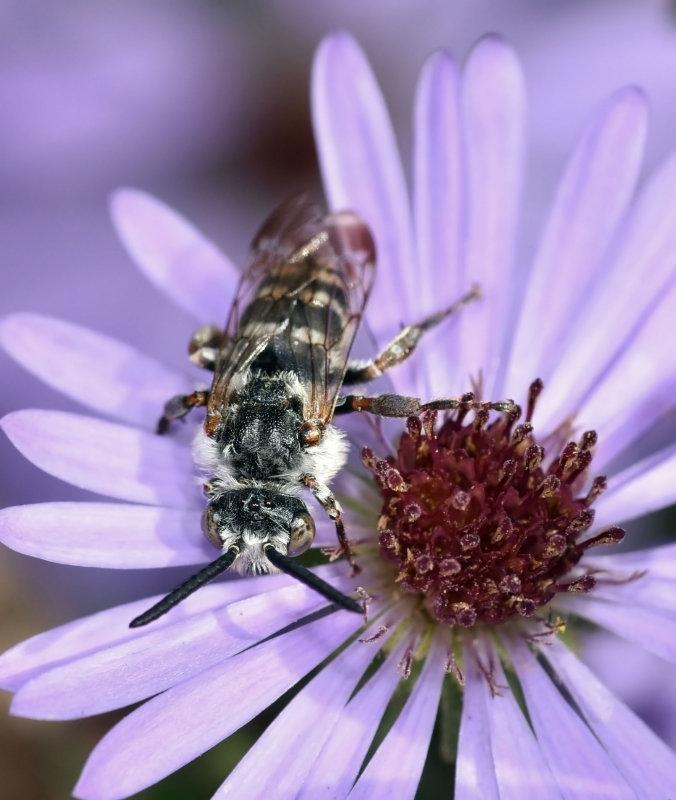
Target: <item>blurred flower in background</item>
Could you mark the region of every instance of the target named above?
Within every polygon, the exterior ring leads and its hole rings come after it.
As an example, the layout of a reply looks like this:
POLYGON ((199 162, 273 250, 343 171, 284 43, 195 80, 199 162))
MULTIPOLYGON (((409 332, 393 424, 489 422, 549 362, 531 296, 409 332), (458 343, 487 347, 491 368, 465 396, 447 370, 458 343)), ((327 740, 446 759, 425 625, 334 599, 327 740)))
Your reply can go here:
MULTIPOLYGON (((648 91, 653 111, 646 161, 652 167, 676 140, 676 121, 670 109, 676 56, 676 28, 668 4, 602 0, 547 5, 538 0, 487 0, 467 5, 442 2, 316 4, 290 0, 255 3, 123 2, 111 5, 68 2, 54 3, 2 3, 0 94, 6 113, 0 162, 0 227, 3 243, 3 311, 39 311, 78 322, 136 344, 171 365, 181 368, 193 321, 179 315, 131 270, 108 224, 106 205, 108 191, 120 185, 140 185, 169 199, 241 262, 249 239, 264 214, 291 191, 318 187, 307 104, 307 70, 319 36, 338 25, 352 30, 367 47, 391 105, 404 152, 410 149, 408 120, 416 70, 430 51, 443 45, 461 57, 483 32, 502 32, 516 45, 527 75, 531 111, 529 153, 532 169, 524 189, 524 252, 531 250, 564 156, 591 111, 605 95, 625 82, 639 83, 648 91)), ((11 620, 20 620, 38 587, 55 602, 38 612, 54 622, 166 586, 167 576, 139 581, 139 576, 45 565, 3 553, 12 591, 11 620)), ((1 440, 1 504, 90 497, 37 471, 1 440)), ((2 412, 26 406, 74 409, 75 405, 41 385, 2 355, 2 412)), ((72 776, 61 783, 66 793, 86 752, 108 724, 95 721, 92 728, 80 728, 79 756, 58 758, 72 776)), ((45 625, 30 622, 26 629, 4 626, 7 645, 45 625)), ((43 753, 30 761, 52 760, 58 743, 41 729, 30 738, 49 736, 43 753)), ((45 797, 45 784, 38 786, 38 769, 23 770, 36 798, 45 797)), ((14 733, 4 749, 9 766, 19 763, 12 750, 23 735, 14 733)), ((643 712, 650 698, 629 692, 643 712)), ((223 757, 236 762, 234 742, 223 757)), ((224 766, 218 763, 211 780, 221 779, 224 766)), ((24 731, 22 722, 13 720, 12 731, 24 731)), ((27 784, 15 796, 31 797, 27 784)))

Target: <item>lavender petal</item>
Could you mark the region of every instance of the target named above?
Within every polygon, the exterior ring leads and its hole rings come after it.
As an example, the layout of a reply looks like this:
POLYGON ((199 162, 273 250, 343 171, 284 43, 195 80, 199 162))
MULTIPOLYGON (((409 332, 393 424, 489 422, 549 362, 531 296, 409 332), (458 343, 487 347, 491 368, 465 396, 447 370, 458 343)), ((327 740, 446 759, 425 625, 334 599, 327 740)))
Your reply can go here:
POLYGON ((612 571, 617 570, 620 574, 629 575, 633 572, 647 571, 651 580, 656 579, 668 581, 676 581, 676 544, 670 544, 657 547, 652 547, 641 550, 614 554, 589 556, 589 560, 602 569, 612 571))
POLYGON ((56 411, 24 410, 8 414, 0 421, 0 425, 17 449, 29 460, 44 471, 81 488, 128 501, 169 506, 201 508, 204 501, 193 479, 194 467, 189 448, 180 445, 168 438, 85 416, 56 411))
POLYGON ((552 637, 540 651, 563 682, 598 739, 617 767, 640 798, 667 798, 671 796, 676 785, 676 755, 647 726, 610 692, 605 687, 561 642, 552 637))
POLYGON ((345 706, 361 677, 377 653, 378 647, 357 641, 326 666, 283 710, 275 720, 271 723, 215 794, 212 800, 230 798, 274 796, 276 800, 297 798, 300 787, 305 786, 307 775, 338 720, 345 713, 345 706), (268 762, 268 769, 261 770, 261 762, 268 762), (275 759, 270 764, 269 753, 275 753, 275 759))
POLYGON ((555 686, 524 642, 518 637, 503 636, 508 651, 524 694, 529 716, 539 745, 564 798, 571 800, 596 797, 611 800, 632 800, 635 796, 631 787, 627 784, 595 737, 555 686))
MULTIPOLYGON (((611 583, 604 581, 600 575, 593 591, 592 598, 641 608, 668 616, 676 617, 676 581, 656 578, 650 573, 623 583, 611 583)), ((594 568, 603 568, 608 565, 597 559, 593 564, 594 568)), ((621 573, 614 571, 610 575, 627 575, 627 572, 621 573)))
MULTIPOLYGON (((464 168, 459 100, 460 80, 457 67, 446 53, 437 53, 428 60, 422 71, 417 89, 414 122, 414 208, 419 267, 417 295, 418 315, 433 313, 455 302, 469 288, 461 282, 461 265, 462 243, 465 227, 464 210, 464 168)), ((426 344, 415 356, 417 392, 425 397, 447 396, 457 391, 459 376, 455 370, 455 360, 447 360, 444 371, 437 369, 438 349, 443 346, 451 353, 458 349, 458 327, 452 323, 426 335, 426 344)))
POLYGON ((111 213, 117 232, 130 255, 150 280, 168 295, 176 304, 190 313, 202 324, 206 322, 222 323, 224 311, 231 303, 238 276, 238 270, 229 259, 176 212, 146 193, 131 189, 123 189, 114 193, 111 200, 111 213))
POLYGON ((595 515, 595 530, 600 529, 607 525, 620 523, 668 506, 676 500, 676 490, 673 479, 676 462, 676 444, 634 464, 611 478, 608 490, 594 503, 595 515))
POLYGON ((138 569, 204 563, 214 558, 214 549, 201 533, 201 514, 198 510, 174 509, 137 505, 73 502, 53 502, 0 509, 0 541, 18 552, 58 563, 107 568, 138 569))
POLYGON ((638 607, 630 603, 607 602, 590 595, 581 596, 565 595, 556 597, 556 608, 588 620, 653 653, 671 662, 676 662, 676 613, 667 613, 662 609, 638 607))
POLYGON ((671 617, 676 617, 676 546, 668 545, 657 548, 652 548, 636 553, 627 553, 603 555, 590 554, 584 561, 585 567, 594 569, 597 579, 591 598, 639 607, 671 617))
POLYGON ((487 705, 490 700, 490 692, 484 675, 480 669, 473 652, 466 647, 464 651, 463 668, 465 680, 462 711, 459 734, 454 800, 501 800, 496 776, 496 766, 491 747, 491 738, 487 705))
POLYGON ((188 381, 128 345, 82 327, 56 319, 35 314, 22 313, 9 316, 0 322, 0 343, 16 361, 50 386, 92 409, 130 423, 153 427, 166 400, 174 395, 193 391, 188 381))
POLYGON ((543 800, 559 800, 562 795, 531 729, 508 684, 494 645, 485 640, 478 654, 482 661, 484 670, 489 670, 497 692, 491 693, 484 676, 486 684, 484 695, 496 779, 501 800, 520 800, 524 797, 531 797, 543 800))
POLYGON ((519 63, 511 49, 500 38, 488 37, 479 42, 470 56, 463 79, 462 94, 463 129, 467 168, 467 221, 463 281, 477 283, 484 289, 481 301, 469 305, 460 316, 459 372, 465 383, 455 391, 470 389, 469 377, 481 375, 483 395, 492 399, 498 365, 508 343, 506 327, 513 300, 515 253, 524 157, 524 131, 525 101, 523 79, 519 63))
MULTIPOLYGON (((29 638, 0 655, 0 686, 9 691, 15 691, 31 679, 57 666, 85 656, 143 636, 148 630, 129 628, 130 621, 160 600, 163 594, 122 605, 82 618, 29 638)), ((188 618, 261 593, 274 590, 288 584, 290 580, 286 575, 280 575, 223 581, 203 587, 180 604, 169 614, 161 617, 152 623, 152 631, 170 628, 188 618)))
POLYGON ((392 651, 378 671, 350 701, 337 722, 316 761, 298 791, 297 800, 314 800, 319 797, 334 800, 346 797, 350 792, 388 704, 401 678, 397 666, 411 645, 411 638, 403 637, 392 651))
POLYGON ((106 735, 94 750, 74 791, 76 797, 101 800, 120 800, 151 785, 195 758, 232 733, 263 710, 330 654, 363 623, 356 615, 340 611, 329 619, 321 619, 259 645, 235 656, 164 692, 129 714, 106 735))
POLYGON ((673 202, 673 187, 676 182, 676 156, 672 156, 651 178, 639 194, 614 248, 615 258, 609 262, 585 300, 569 333, 555 371, 538 403, 534 419, 536 426, 551 428, 578 410, 602 376, 624 352, 633 347, 637 335, 673 281, 674 271, 673 253, 676 249, 676 208, 673 202))
POLYGON ((400 800, 411 799, 415 796, 429 746, 439 703, 442 683, 445 676, 444 665, 447 654, 448 640, 443 631, 437 631, 418 679, 403 709, 390 730, 365 768, 348 796, 352 800, 386 800, 395 796, 400 800))
POLYGON ((560 183, 526 288, 524 300, 520 309, 506 382, 507 394, 520 392, 537 376, 547 384, 555 364, 559 343, 564 339, 581 299, 588 291, 631 200, 639 173, 645 140, 647 122, 646 103, 641 92, 630 87, 615 94, 591 122, 569 160, 560 183))
POLYGON ((676 287, 672 287, 650 315, 645 325, 637 334, 631 346, 624 350, 610 369, 597 384, 584 402, 576 419, 579 430, 596 429, 600 441, 594 453, 594 464, 600 470, 625 448, 638 440, 649 427, 673 409, 676 392, 676 348, 663 346, 672 335, 676 305, 676 287))
POLYGON ((412 304, 409 300, 416 295, 417 275, 411 217, 404 175, 391 123, 380 91, 365 56, 353 38, 345 33, 335 33, 324 39, 316 53, 312 77, 312 104, 313 122, 323 180, 330 208, 335 210, 349 208, 363 216, 374 234, 380 278, 376 282, 369 305, 369 322, 382 343, 398 332, 400 321, 411 321, 412 304))
POLYGON ((12 706, 12 714, 41 719, 72 719, 94 715, 130 705, 157 694, 195 676, 214 665, 259 642, 290 624, 326 606, 328 601, 298 582, 279 589, 249 597, 210 612, 192 616, 171 626, 156 630, 154 623, 144 628, 132 639, 75 659, 46 671, 28 682, 16 693, 12 706))

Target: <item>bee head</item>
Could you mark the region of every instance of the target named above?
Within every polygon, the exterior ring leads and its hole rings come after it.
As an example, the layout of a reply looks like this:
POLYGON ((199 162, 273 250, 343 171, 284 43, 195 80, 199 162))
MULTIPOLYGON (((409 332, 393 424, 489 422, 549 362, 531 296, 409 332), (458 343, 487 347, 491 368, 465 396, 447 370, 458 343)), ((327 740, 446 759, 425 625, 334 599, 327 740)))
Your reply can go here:
POLYGON ((253 573, 284 572, 316 591, 332 603, 356 613, 363 613, 363 607, 356 600, 341 593, 289 556, 301 554, 313 543, 316 527, 304 502, 296 497, 260 488, 251 488, 222 491, 209 482, 205 488, 210 500, 203 518, 203 526, 208 539, 222 550, 222 555, 180 585, 145 612, 131 621, 130 627, 135 628, 146 625, 164 615, 200 587, 232 567, 253 573))
POLYGON ((209 541, 224 551, 235 546, 243 553, 248 549, 252 551, 264 549, 266 545, 271 545, 280 553, 295 556, 307 550, 315 539, 315 524, 304 501, 294 496, 258 487, 230 490, 213 495, 203 516, 203 529, 209 541))
POLYGON ((330 602, 352 612, 363 613, 363 606, 352 598, 343 594, 289 556, 299 555, 311 546, 315 535, 315 526, 306 504, 297 497, 258 487, 222 491, 221 487, 209 482, 204 486, 210 500, 203 517, 203 528, 210 541, 222 551, 219 557, 177 587, 148 610, 131 621, 130 627, 135 628, 146 625, 165 614, 202 586, 232 567, 240 572, 263 573, 282 571, 318 592, 330 602))

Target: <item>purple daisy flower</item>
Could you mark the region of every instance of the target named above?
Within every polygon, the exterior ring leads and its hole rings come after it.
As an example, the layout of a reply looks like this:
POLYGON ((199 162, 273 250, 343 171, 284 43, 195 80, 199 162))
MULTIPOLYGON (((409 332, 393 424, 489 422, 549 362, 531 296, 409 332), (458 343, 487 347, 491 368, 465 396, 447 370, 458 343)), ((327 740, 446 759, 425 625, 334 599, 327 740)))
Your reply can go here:
MULTIPOLYGON (((524 406, 524 416, 432 412, 392 425, 352 436, 374 481, 349 466, 335 481, 362 574, 352 579, 342 561, 319 567, 315 572, 344 593, 361 586, 371 597, 368 622, 343 610, 316 620, 327 600, 283 574, 207 585, 147 628, 129 630, 129 622, 158 598, 129 603, 62 626, 17 645, 0 659, 0 683, 14 693, 13 713, 44 719, 70 719, 146 701, 115 726, 95 748, 74 793, 80 798, 125 798, 169 774, 236 730, 321 664, 327 662, 276 718, 219 789, 215 797, 414 797, 445 685, 454 680, 464 687, 457 753, 455 798, 670 797, 676 784, 676 755, 596 679, 558 635, 565 620, 587 619, 670 661, 676 660, 675 546, 598 555, 595 546, 620 540, 620 524, 673 502, 674 446, 638 449, 672 406, 676 358, 665 346, 675 310, 676 220, 671 198, 676 161, 671 160, 637 191, 646 123, 645 102, 634 88, 617 92, 588 126, 564 171, 544 232, 529 263, 521 257, 517 238, 524 149, 524 90, 518 63, 506 44, 490 38, 479 43, 461 74, 448 55, 434 55, 423 69, 416 98, 412 211, 383 99, 359 47, 342 33, 325 40, 318 52, 313 75, 313 109, 322 170, 331 208, 353 208, 370 223, 379 249, 379 274, 367 317, 381 347, 405 323, 445 307, 478 281, 485 297, 464 309, 457 321, 431 332, 415 356, 390 374, 396 392, 428 399, 479 389, 484 400, 513 397, 524 406), (408 697, 364 764, 403 671, 408 697)), ((20 362, 57 388, 116 421, 60 412, 22 411, 4 417, 3 430, 28 459, 55 476, 120 502, 54 503, 5 509, 0 518, 1 540, 19 551, 70 564, 125 568, 202 564, 214 556, 197 532, 204 501, 194 476, 188 427, 162 439, 151 432, 166 398, 193 389, 193 379, 170 371, 130 347, 57 320, 22 314, 2 322, 1 342, 20 362)), ((142 193, 124 191, 114 197, 113 218, 125 244, 144 272, 201 323, 224 319, 238 271, 180 217, 142 193)), ((318 545, 332 545, 334 527, 317 514, 318 545)))

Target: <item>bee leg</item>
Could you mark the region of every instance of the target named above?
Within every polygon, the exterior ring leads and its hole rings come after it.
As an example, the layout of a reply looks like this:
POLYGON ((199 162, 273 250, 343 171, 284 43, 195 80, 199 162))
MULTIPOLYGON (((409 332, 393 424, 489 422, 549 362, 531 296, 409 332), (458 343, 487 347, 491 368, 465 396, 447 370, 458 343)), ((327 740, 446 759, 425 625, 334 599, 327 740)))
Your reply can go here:
POLYGON ((481 295, 480 287, 476 284, 469 292, 449 307, 426 318, 419 323, 407 326, 394 338, 374 360, 365 362, 348 364, 343 383, 347 386, 366 382, 375 379, 392 367, 406 360, 416 349, 423 335, 473 300, 479 299, 481 295))
POLYGON ((178 395, 172 398, 165 404, 164 413, 160 418, 157 425, 157 433, 162 434, 166 433, 172 420, 179 419, 187 415, 191 409, 195 407, 204 406, 208 403, 209 395, 209 391, 196 391, 189 395, 178 395))
POLYGON ((312 493, 329 517, 335 524, 339 546, 331 552, 331 561, 344 554, 351 568, 353 576, 361 572, 361 568, 357 565, 347 537, 342 519, 342 508, 328 486, 320 482, 313 475, 304 475, 303 480, 304 484, 312 493))
POLYGON ((476 401, 471 391, 460 398, 445 398, 422 404, 419 398, 393 394, 384 394, 375 396, 345 395, 339 397, 336 405, 335 414, 342 414, 354 411, 367 412, 378 416, 391 417, 407 417, 413 415, 417 415, 429 410, 496 410, 502 412, 512 413, 518 408, 512 400, 493 402, 476 401))
POLYGON ((216 325, 207 325, 198 329, 193 335, 190 341, 189 348, 189 356, 191 361, 198 366, 209 370, 214 371, 219 352, 224 343, 225 335, 216 325))

